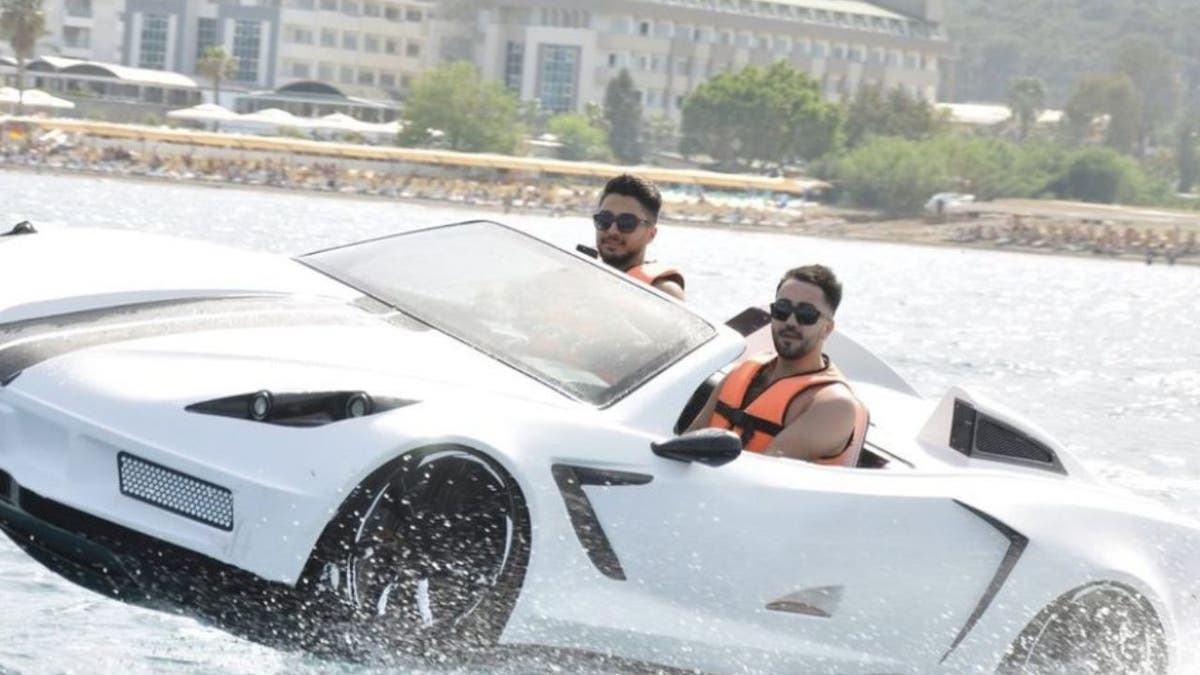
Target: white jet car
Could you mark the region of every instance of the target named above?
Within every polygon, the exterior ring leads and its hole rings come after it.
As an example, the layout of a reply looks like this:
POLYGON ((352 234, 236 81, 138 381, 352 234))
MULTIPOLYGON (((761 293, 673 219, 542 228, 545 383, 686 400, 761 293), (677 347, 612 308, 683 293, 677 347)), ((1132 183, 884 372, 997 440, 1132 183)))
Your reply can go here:
POLYGON ((290 259, 150 235, 85 228, 38 232, 26 224, 0 237, 0 527, 28 554, 72 581, 130 603, 179 610, 256 640, 332 653, 471 654, 527 646, 556 653, 601 655, 615 669, 648 664, 717 673, 877 673, 1169 672, 1197 643, 1197 528, 1157 504, 1099 485, 1065 449, 1011 411, 959 389, 925 401, 881 360, 843 336, 828 348, 871 412, 871 427, 856 468, 825 466, 743 452, 737 435, 712 430, 678 436, 721 372, 747 355, 744 335, 593 261, 494 222, 469 222, 397 234, 290 259))

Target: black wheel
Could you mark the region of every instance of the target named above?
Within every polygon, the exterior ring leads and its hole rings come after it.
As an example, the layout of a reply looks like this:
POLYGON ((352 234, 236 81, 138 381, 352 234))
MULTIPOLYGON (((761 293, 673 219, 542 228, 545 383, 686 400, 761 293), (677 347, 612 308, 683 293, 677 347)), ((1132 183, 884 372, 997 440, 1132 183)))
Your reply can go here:
POLYGON ((353 651, 458 652, 465 648, 484 647, 495 644, 518 595, 529 556, 529 518, 522 494, 512 478, 497 463, 470 449, 434 448, 411 453, 370 477, 348 500, 339 517, 324 532, 310 568, 310 585, 318 613, 334 610, 336 634, 324 636, 321 647, 353 651))
POLYGON ((997 675, 1063 675, 1120 673, 1124 675, 1167 675, 1167 648, 1162 627, 1149 603, 1132 589, 1116 583, 1096 583, 1075 590, 1062 596, 1038 614, 1012 645, 997 670, 997 675))

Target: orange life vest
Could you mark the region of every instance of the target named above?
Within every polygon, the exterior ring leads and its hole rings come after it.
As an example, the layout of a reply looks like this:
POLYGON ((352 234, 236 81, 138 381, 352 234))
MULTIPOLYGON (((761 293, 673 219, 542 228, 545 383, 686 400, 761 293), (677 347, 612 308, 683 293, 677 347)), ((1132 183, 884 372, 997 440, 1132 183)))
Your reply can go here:
MULTIPOLYGON (((752 401, 745 401, 746 394, 756 375, 774 359, 776 355, 768 353, 747 359, 731 372, 722 384, 710 426, 732 430, 741 435, 744 449, 759 453, 764 452, 777 434, 782 431, 786 412, 793 400, 807 390, 834 384, 848 385, 840 371, 830 362, 820 371, 783 378, 771 384, 752 401)), ((854 398, 856 405, 854 427, 842 452, 835 456, 811 460, 820 464, 855 467, 865 438, 868 421, 868 410, 858 399, 854 398)))
POLYGON ((676 281, 682 289, 685 285, 683 275, 678 269, 652 261, 648 261, 626 270, 627 274, 640 281, 649 285, 653 285, 662 280, 676 281))

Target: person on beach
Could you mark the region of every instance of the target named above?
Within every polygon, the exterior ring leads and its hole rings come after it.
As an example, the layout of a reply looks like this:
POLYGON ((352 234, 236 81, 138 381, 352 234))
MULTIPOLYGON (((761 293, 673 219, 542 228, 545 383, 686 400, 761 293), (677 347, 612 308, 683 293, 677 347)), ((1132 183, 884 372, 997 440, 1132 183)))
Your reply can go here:
POLYGON ((598 210, 592 217, 596 232, 596 247, 600 258, 609 265, 680 300, 684 300, 684 277, 678 269, 646 259, 646 250, 657 234, 657 222, 662 204, 661 193, 651 181, 631 174, 621 174, 609 180, 602 191, 598 210))
POLYGON ((730 429, 741 436, 744 450, 832 465, 856 466, 869 419, 867 409, 856 397, 840 372, 823 352, 824 343, 835 328, 834 316, 842 296, 842 286, 830 268, 822 265, 808 265, 787 271, 777 286, 775 301, 770 305, 772 337, 776 351, 749 358, 729 373, 715 389, 687 431, 710 427, 730 429))

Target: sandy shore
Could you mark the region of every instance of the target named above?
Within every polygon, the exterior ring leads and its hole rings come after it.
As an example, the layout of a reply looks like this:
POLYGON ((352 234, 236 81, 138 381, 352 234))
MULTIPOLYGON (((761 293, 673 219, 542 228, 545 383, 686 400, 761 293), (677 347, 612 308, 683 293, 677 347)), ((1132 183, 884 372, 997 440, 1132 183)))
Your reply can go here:
MULTIPOLYGON (((741 222, 688 220, 675 220, 670 217, 670 204, 665 205, 662 223, 672 226, 728 229, 838 239, 898 243, 914 245, 1006 251, 1044 255, 1118 260, 1147 264, 1146 250, 1097 252, 1086 246, 1069 246, 1034 245, 1009 238, 971 239, 963 233, 987 227, 1001 229, 1011 225, 1013 214, 1032 214, 1046 222, 1068 224, 1077 228, 1079 222, 1099 222, 1079 215, 1079 208, 1092 209, 1093 205, 1015 201, 988 205, 989 210, 973 218, 936 222, 920 218, 882 219, 872 213, 814 204, 799 218, 784 224, 755 216, 753 210, 747 210, 741 222)), ((317 195, 356 200, 378 200, 434 206, 462 207, 505 215, 526 213, 535 215, 570 216, 574 212, 558 208, 530 208, 475 201, 468 198, 433 199, 410 196, 390 196, 250 183, 203 180, 185 180, 164 176, 35 165, 0 163, 0 170, 11 172, 71 175, 152 183, 186 184, 218 189, 237 189, 317 195)), ((1135 222, 1155 230, 1177 230, 1186 234, 1200 232, 1200 216, 1169 211, 1171 218, 1140 220, 1138 210, 1123 211, 1120 207, 1099 207, 1119 224, 1135 222)), ((1175 257, 1170 264, 1200 266, 1200 250, 1175 257)), ((1148 257, 1151 264, 1167 264, 1167 259, 1160 251, 1148 257)))

